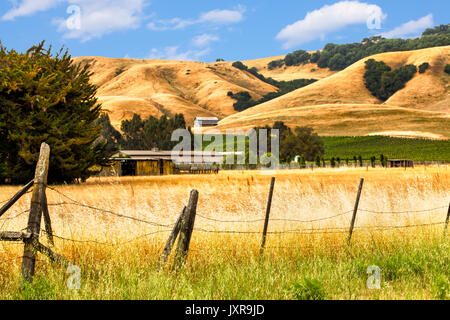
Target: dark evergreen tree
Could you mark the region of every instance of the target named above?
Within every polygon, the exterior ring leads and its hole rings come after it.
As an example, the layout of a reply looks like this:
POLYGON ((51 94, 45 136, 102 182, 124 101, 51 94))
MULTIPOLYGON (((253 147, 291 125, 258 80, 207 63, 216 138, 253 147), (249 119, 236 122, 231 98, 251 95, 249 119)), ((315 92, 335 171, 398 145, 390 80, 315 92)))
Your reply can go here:
POLYGON ((95 123, 101 127, 101 133, 99 138, 105 145, 105 149, 109 156, 118 151, 122 142, 122 134, 111 125, 109 115, 105 113, 100 116, 100 118, 95 123))
POLYGON ((99 142, 101 127, 95 124, 99 117, 101 106, 95 97, 97 88, 89 83, 89 64, 83 67, 73 63, 68 51, 61 50, 53 56, 51 48, 45 49, 44 42, 32 47, 25 53, 19 53, 13 50, 9 51, 0 44, 0 162, 3 166, 2 177, 7 177, 11 182, 20 184, 28 182, 34 175, 34 170, 42 141, 51 146, 50 166, 48 179, 49 183, 73 182, 77 180, 84 181, 96 171, 91 168, 97 165, 105 164, 107 157, 104 144, 99 142))

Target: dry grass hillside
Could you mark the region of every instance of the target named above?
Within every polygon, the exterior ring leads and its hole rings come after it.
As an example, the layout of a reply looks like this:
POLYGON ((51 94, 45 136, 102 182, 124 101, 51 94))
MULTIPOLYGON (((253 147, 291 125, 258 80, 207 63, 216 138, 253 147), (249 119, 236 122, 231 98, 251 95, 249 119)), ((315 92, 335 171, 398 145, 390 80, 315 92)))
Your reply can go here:
POLYGON ((230 116, 221 121, 219 128, 247 128, 259 125, 269 124, 279 120, 284 121, 292 126, 305 125, 313 126, 322 135, 363 135, 375 132, 395 131, 418 131, 438 134, 450 137, 449 115, 450 111, 450 77, 443 71, 446 63, 450 63, 450 46, 405 52, 382 53, 362 60, 344 70, 303 88, 297 90, 278 98, 230 116), (372 95, 366 88, 364 84, 365 61, 371 58, 384 61, 394 69, 406 64, 413 64, 418 66, 424 62, 430 63, 431 67, 425 74, 417 73, 413 79, 407 83, 406 87, 396 93, 387 101, 383 103, 372 95))
POLYGON ((254 99, 260 99, 263 95, 276 90, 276 88, 263 82, 249 74, 225 64, 204 63, 185 61, 121 59, 117 59, 98 57, 76 57, 73 62, 82 64, 91 63, 92 82, 99 86, 98 97, 105 110, 109 111, 110 117, 113 125, 119 127, 122 120, 131 118, 133 113, 138 113, 144 118, 151 116, 172 115, 178 113, 183 113, 188 123, 192 124, 195 116, 215 116, 223 118, 236 112, 233 108, 234 100, 227 96, 227 92, 249 91, 254 99))
POLYGON ((259 73, 263 75, 267 78, 271 77, 272 78, 279 81, 288 81, 298 79, 322 79, 330 76, 336 73, 336 71, 332 71, 327 68, 320 68, 314 63, 305 64, 305 65, 284 67, 271 70, 268 69, 268 64, 274 60, 282 59, 286 56, 279 56, 275 57, 266 58, 244 61, 242 62, 250 68, 254 67, 257 68, 259 73))

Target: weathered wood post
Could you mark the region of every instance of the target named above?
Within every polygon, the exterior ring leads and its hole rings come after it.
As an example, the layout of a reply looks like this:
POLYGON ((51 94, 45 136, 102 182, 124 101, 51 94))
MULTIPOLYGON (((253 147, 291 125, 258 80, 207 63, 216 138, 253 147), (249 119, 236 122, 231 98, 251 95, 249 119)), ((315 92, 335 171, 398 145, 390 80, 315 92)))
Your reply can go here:
POLYGON ((160 259, 160 263, 159 267, 161 270, 164 266, 169 256, 174 244, 177 237, 180 231, 182 223, 182 220, 184 216, 186 211, 186 207, 184 207, 175 224, 173 229, 165 246, 162 254, 160 259))
POLYGON ((263 254, 266 240, 268 227, 270 213, 272 200, 273 194, 274 189, 275 177, 272 177, 271 182, 269 194, 267 203, 265 220, 263 232, 262 241, 260 251, 260 255, 262 255, 263 254))
POLYGON ((361 193, 364 181, 364 180, 365 179, 361 178, 359 187, 356 200, 355 203, 353 214, 350 227, 347 243, 347 246, 350 246, 351 239, 354 227, 359 204, 361 193))
POLYGON ((53 232, 52 231, 50 215, 49 213, 47 199, 45 192, 44 191, 43 198, 43 214, 45 226, 46 233, 48 241, 51 246, 54 246, 53 232))
POLYGON ((38 243, 40 231, 41 219, 43 210, 45 191, 47 180, 48 168, 49 164, 50 148, 45 142, 41 144, 39 159, 35 171, 34 185, 35 185, 32 195, 29 219, 28 221, 27 232, 31 234, 30 238, 24 240, 25 244, 22 265, 22 275, 27 282, 32 282, 35 268, 36 250, 34 243, 38 243))
POLYGON ((174 268, 176 268, 184 263, 186 260, 195 221, 196 211, 198 200, 199 194, 197 190, 192 190, 190 194, 189 202, 187 207, 183 215, 182 221, 181 223, 180 234, 175 255, 174 264, 174 268))
POLYGON ((446 237, 447 233, 448 226, 450 218, 450 204, 449 202, 449 206, 448 210, 445 224, 444 229, 444 237, 446 237))

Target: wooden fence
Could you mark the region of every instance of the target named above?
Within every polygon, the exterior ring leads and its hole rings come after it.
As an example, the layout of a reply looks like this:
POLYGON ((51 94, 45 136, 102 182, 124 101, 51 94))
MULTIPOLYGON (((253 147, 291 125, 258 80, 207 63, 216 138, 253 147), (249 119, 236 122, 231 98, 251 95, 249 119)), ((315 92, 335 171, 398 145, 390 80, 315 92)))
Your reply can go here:
POLYGON ((24 251, 22 261, 22 274, 25 280, 31 282, 35 272, 36 253, 39 252, 45 255, 53 261, 62 264, 68 264, 68 261, 55 253, 49 248, 45 246, 39 241, 39 237, 41 230, 41 221, 43 216, 49 244, 53 246, 53 234, 46 196, 46 189, 50 152, 50 148, 47 144, 42 143, 38 162, 36 167, 34 180, 31 181, 12 197, 0 210, 0 217, 33 186, 34 186, 30 205, 28 223, 26 231, 22 232, 6 231, 0 232, 0 241, 24 241, 24 251))
MULTIPOLYGON (((178 238, 172 268, 177 269, 185 262, 189 251, 190 242, 194 231, 211 233, 244 234, 262 235, 259 255, 263 256, 267 237, 271 234, 297 234, 348 233, 347 242, 347 247, 350 247, 352 235, 355 230, 368 229, 382 230, 437 225, 444 225, 443 237, 446 237, 450 216, 450 203, 449 205, 445 221, 425 224, 415 224, 399 226, 382 226, 356 227, 356 220, 358 211, 363 211, 374 214, 398 214, 408 212, 429 212, 439 209, 447 208, 447 206, 419 211, 389 212, 379 212, 361 209, 359 205, 364 179, 360 180, 359 186, 353 210, 344 212, 328 217, 303 221, 296 219, 270 219, 270 214, 275 185, 275 176, 271 180, 264 219, 257 219, 249 221, 240 221, 236 220, 230 221, 207 217, 197 214, 197 205, 200 193, 196 190, 192 190, 187 204, 184 208, 173 226, 129 216, 104 209, 80 203, 54 188, 47 186, 47 179, 50 149, 44 142, 41 146, 40 154, 35 173, 35 178, 22 188, 0 208, 0 217, 8 210, 25 194, 34 186, 29 211, 27 230, 22 232, 6 231, 0 232, 0 241, 22 241, 24 245, 24 251, 22 259, 22 275, 25 280, 31 282, 34 276, 36 255, 39 251, 52 261, 65 266, 71 265, 67 260, 49 248, 53 246, 54 238, 77 242, 77 240, 64 238, 53 233, 46 195, 46 188, 58 193, 69 201, 53 205, 64 205, 69 204, 87 208, 124 219, 130 219, 137 223, 144 223, 149 225, 169 228, 170 235, 165 245, 160 258, 159 269, 164 267, 178 238), (349 228, 331 228, 305 230, 301 229, 277 231, 268 231, 270 221, 281 221, 301 223, 308 223, 332 219, 352 213, 349 228), (196 217, 224 224, 229 223, 243 223, 264 222, 262 232, 254 231, 219 230, 197 229, 195 225, 196 217), (41 243, 39 238, 41 231, 46 233, 49 246, 45 246, 41 243), (41 229, 41 222, 44 218, 45 230, 41 229)), ((152 232, 125 242, 127 242, 158 232, 152 232)), ((86 242, 95 242, 99 245, 99 241, 82 241, 86 242)))

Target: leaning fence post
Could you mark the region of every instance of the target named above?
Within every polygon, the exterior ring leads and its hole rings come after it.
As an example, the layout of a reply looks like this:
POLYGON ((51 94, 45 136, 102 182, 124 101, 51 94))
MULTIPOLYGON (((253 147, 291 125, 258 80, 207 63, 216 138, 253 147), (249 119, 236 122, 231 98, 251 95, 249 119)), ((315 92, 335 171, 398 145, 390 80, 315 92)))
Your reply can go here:
POLYGON ((17 202, 17 200, 21 197, 33 186, 34 182, 34 180, 32 180, 20 190, 5 204, 0 208, 0 217, 13 205, 17 202))
POLYGON ((271 182, 269 194, 267 203, 265 220, 263 232, 262 241, 260 251, 260 255, 262 255, 263 254, 265 245, 268 227, 270 213, 272 200, 273 194, 274 189, 275 177, 272 177, 271 182))
POLYGON ((180 230, 180 234, 175 255, 174 265, 172 266, 177 267, 184 263, 186 259, 195 222, 196 210, 198 199, 199 194, 197 190, 192 190, 190 194, 189 202, 184 214, 183 213, 183 217, 180 230))
POLYGON ((450 218, 450 204, 449 202, 449 206, 446 219, 444 230, 444 237, 446 237, 447 233, 448 226, 450 218))
POLYGON ((350 243, 353 231, 359 204, 361 193, 364 181, 364 180, 365 179, 361 178, 357 196, 355 203, 353 214, 350 227, 347 243, 348 247, 350 244, 350 243))
POLYGON ((177 237, 180 231, 182 223, 182 220, 184 216, 186 211, 186 207, 185 206, 181 213, 176 222, 167 242, 164 248, 162 255, 160 259, 160 263, 159 268, 163 268, 168 258, 177 237))
POLYGON ((34 188, 31 201, 29 218, 28 223, 27 230, 32 236, 28 239, 24 240, 25 243, 22 264, 22 275, 27 282, 31 282, 34 275, 35 266, 36 250, 34 243, 38 242, 39 238, 41 221, 45 191, 46 186, 50 152, 50 147, 45 143, 41 144, 39 159, 36 167, 34 181, 35 188, 34 188))

